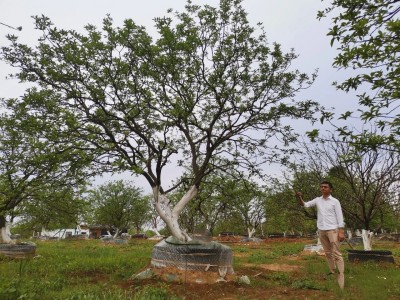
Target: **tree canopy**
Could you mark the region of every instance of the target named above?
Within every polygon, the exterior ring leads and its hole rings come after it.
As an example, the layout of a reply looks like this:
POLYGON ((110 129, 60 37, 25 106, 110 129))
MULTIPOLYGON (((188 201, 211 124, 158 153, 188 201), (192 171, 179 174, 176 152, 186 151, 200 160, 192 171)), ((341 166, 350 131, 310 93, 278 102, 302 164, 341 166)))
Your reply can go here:
MULTIPOLYGON (((400 86, 399 78, 400 72, 400 21, 398 17, 400 10, 400 0, 333 0, 327 9, 319 12, 318 17, 332 16, 333 25, 328 34, 331 38, 331 45, 337 45, 339 52, 332 63, 335 67, 355 70, 348 79, 340 83, 335 83, 336 87, 347 92, 353 90, 358 91, 358 102, 360 106, 361 120, 374 123, 373 129, 378 128, 379 132, 366 130, 359 132, 345 126, 339 129, 341 134, 350 141, 355 142, 362 146, 366 146, 374 148, 384 145, 395 146, 399 151, 400 121, 400 112, 399 108, 400 86)), ((341 119, 347 119, 357 112, 349 111, 341 115, 341 119)), ((333 116, 331 114, 327 114, 328 119, 333 116)))
MULTIPOLYGON (((14 217, 23 215, 30 206, 43 202, 43 206, 49 207, 68 214, 73 214, 73 210, 67 208, 77 200, 76 195, 79 191, 80 187, 86 184, 86 180, 91 174, 87 167, 90 160, 86 154, 78 149, 71 149, 67 144, 62 146, 57 143, 55 139, 51 140, 47 138, 50 134, 57 138, 57 130, 51 129, 48 123, 29 115, 24 114, 24 108, 19 106, 12 99, 2 105, 3 112, 0 118, 0 228, 5 227, 6 216, 14 217), (59 195, 64 195, 64 202, 58 207, 53 203, 58 203, 59 195)), ((4 235, 1 239, 9 241, 4 235)))
POLYGON ((21 219, 18 223, 18 228, 22 229, 26 232, 41 231, 44 229, 50 230, 64 228, 73 228, 85 221, 84 217, 88 209, 86 204, 81 197, 81 190, 70 187, 66 187, 57 189, 50 188, 48 189, 43 189, 35 194, 35 196, 28 199, 18 206, 18 212, 17 216, 21 219))

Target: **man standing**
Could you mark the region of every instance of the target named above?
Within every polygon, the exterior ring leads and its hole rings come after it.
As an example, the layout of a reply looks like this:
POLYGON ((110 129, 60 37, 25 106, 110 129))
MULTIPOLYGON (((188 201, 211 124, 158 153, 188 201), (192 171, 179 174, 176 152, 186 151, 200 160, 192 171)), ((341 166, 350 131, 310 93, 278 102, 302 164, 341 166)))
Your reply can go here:
POLYGON ((339 273, 337 278, 339 286, 342 290, 344 287, 344 263, 342 255, 340 251, 340 247, 339 243, 345 239, 344 234, 344 223, 342 209, 339 201, 331 195, 333 187, 331 183, 327 181, 320 182, 320 191, 322 196, 307 202, 303 202, 302 193, 300 192, 296 192, 296 196, 300 204, 305 207, 317 206, 317 225, 319 233, 319 237, 327 259, 330 271, 328 275, 335 274, 335 263, 339 273))

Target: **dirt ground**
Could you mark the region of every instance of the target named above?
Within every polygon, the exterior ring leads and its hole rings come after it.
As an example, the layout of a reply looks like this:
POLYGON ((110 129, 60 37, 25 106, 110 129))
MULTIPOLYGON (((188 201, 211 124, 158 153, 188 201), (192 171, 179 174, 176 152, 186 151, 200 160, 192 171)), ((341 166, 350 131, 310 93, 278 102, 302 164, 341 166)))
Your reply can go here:
MULTIPOLYGON (((126 283, 126 288, 136 288, 150 285, 154 287, 159 286, 167 287, 170 292, 183 299, 221 300, 236 299, 311 299, 335 299, 337 295, 330 291, 306 289, 294 289, 277 284, 272 283, 266 286, 265 282, 276 273, 284 272, 290 274, 291 278, 304 278, 303 268, 302 264, 303 256, 311 254, 304 252, 297 255, 285 257, 285 261, 293 263, 273 264, 243 264, 240 269, 235 269, 233 274, 228 274, 222 279, 217 272, 196 271, 182 270, 167 268, 159 269, 155 268, 151 270, 158 276, 140 281, 134 280, 126 283), (250 285, 239 281, 239 277, 246 277, 253 283, 250 285), (297 264, 292 261, 299 261, 297 264)), ((264 241, 260 243, 251 243, 247 242, 243 244, 252 248, 265 248, 265 243, 273 243, 273 241, 266 242, 264 241)), ((239 257, 247 254, 234 252, 234 257, 239 257)), ((299 242, 299 239, 295 240, 285 240, 285 242, 299 242)), ((241 245, 239 241, 226 241, 241 245)), ((308 239, 305 243, 310 242, 308 239)))
MULTIPOLYGON (((147 279, 140 282, 141 287, 149 285, 153 287, 160 286, 168 286, 168 291, 183 299, 221 300, 236 299, 258 300, 256 299, 320 299, 324 298, 329 299, 335 299, 335 295, 331 292, 326 291, 293 289, 280 286, 270 286, 267 288, 263 287, 251 286, 239 283, 228 276, 227 281, 216 282, 218 276, 211 272, 206 275, 207 279, 201 283, 197 283, 199 276, 194 274, 194 272, 188 272, 185 277, 184 281, 180 282, 169 282, 161 278, 157 278, 147 279)), ((266 272, 270 267, 264 264, 260 269, 248 268, 243 268, 235 272, 236 275, 245 274, 252 280, 257 277, 261 280, 266 277, 266 272)), ((130 288, 137 287, 138 282, 130 282, 130 288)), ((284 267, 287 272, 293 272, 292 268, 289 270, 284 267)), ((270 268, 277 270, 276 265, 270 268)))

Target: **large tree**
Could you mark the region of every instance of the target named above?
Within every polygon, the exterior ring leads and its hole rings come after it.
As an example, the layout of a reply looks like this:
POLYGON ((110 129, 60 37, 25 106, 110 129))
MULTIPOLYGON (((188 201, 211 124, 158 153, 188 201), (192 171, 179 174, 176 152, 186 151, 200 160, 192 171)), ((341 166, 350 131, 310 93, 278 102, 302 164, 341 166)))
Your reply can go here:
POLYGON ((91 159, 82 151, 68 147, 68 144, 61 146, 56 142, 57 138, 61 138, 57 131, 44 119, 38 119, 26 113, 25 108, 17 105, 13 99, 3 103, 8 105, 1 106, 3 112, 0 119, 0 242, 12 242, 6 233, 6 218, 12 219, 19 215, 24 216, 28 211, 29 206, 41 201, 46 202, 46 206, 57 210, 71 213, 67 207, 78 199, 74 197, 70 198, 64 195, 63 203, 59 203, 58 196, 66 192, 74 194, 79 191, 80 187, 85 185, 86 179, 90 176, 86 168, 91 159), (52 135, 52 141, 48 138, 52 135), (59 204, 51 206, 56 202, 59 204))
POLYGON ((82 143, 78 147, 97 155, 96 162, 109 170, 128 171, 145 177, 152 189, 154 206, 175 237, 183 241, 191 238, 179 227, 178 218, 187 203, 194 198, 204 177, 215 170, 224 170, 231 165, 248 170, 248 174, 256 174, 263 163, 278 158, 277 140, 287 145, 297 137, 289 123, 296 118, 312 119, 317 105, 310 100, 295 101, 296 93, 312 84, 314 77, 290 68, 296 56, 295 52, 284 53, 276 42, 269 45, 262 27, 251 27, 239 0, 221 0, 218 7, 192 5, 189 1, 184 11, 154 19, 158 35, 154 41, 141 26, 128 19, 121 28, 114 27, 111 17, 104 18, 102 31, 91 25, 85 26, 86 34, 59 29, 45 16, 35 17, 35 26, 43 33, 36 47, 20 44, 15 36, 8 37, 12 45, 2 48, 1 58, 20 71, 15 75, 19 80, 33 82, 37 87, 30 89, 21 100, 31 113, 42 111, 58 125, 58 129, 72 140, 82 143), (190 187, 173 208, 166 194, 175 187, 166 187, 174 173, 179 172, 179 165, 190 170, 191 178, 182 178, 190 187))
MULTIPOLYGON (((363 121, 376 123, 372 128, 380 128, 379 132, 367 130, 358 132, 346 127, 339 128, 341 134, 356 144, 374 148, 386 145, 393 146, 399 151, 400 147, 399 141, 400 133, 400 112, 399 108, 400 86, 399 82, 400 68, 400 21, 399 17, 400 7, 400 0, 335 0, 323 11, 318 13, 319 18, 332 16, 333 25, 328 34, 332 37, 331 44, 337 46, 339 51, 332 64, 338 68, 354 69, 353 75, 343 82, 335 84, 337 88, 347 92, 353 90, 358 92, 359 111, 363 121)), ((358 112, 349 111, 340 116, 344 119, 353 116, 358 112)), ((331 114, 325 115, 330 118, 331 114)))

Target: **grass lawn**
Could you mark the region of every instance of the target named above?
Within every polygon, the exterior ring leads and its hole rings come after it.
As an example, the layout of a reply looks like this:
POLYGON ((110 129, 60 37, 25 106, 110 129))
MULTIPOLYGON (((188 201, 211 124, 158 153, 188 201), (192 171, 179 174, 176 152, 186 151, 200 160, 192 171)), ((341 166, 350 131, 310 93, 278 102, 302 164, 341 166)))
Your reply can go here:
MULTIPOLYGON (((155 278, 134 281, 131 276, 149 267, 152 248, 156 242, 147 240, 131 240, 126 244, 106 244, 99 240, 88 240, 38 241, 35 258, 15 259, 0 256, 0 299, 4 300, 13 299, 69 299, 73 300, 110 299, 141 299, 145 300, 170 299, 287 299, 400 299, 400 243, 385 241, 373 243, 373 250, 391 250, 397 263, 356 262, 348 262, 346 250, 350 248, 343 243, 342 248, 346 266, 346 289, 340 292, 334 277, 326 279, 327 267, 324 257, 315 254, 310 255, 303 252, 304 245, 316 242, 312 240, 294 239, 269 239, 259 243, 231 243, 227 244, 233 249, 235 277, 247 276, 250 280, 250 284, 240 283, 236 280, 211 284, 200 284, 184 282, 168 282, 155 278)), ((355 248, 362 249, 362 245, 355 248)))

